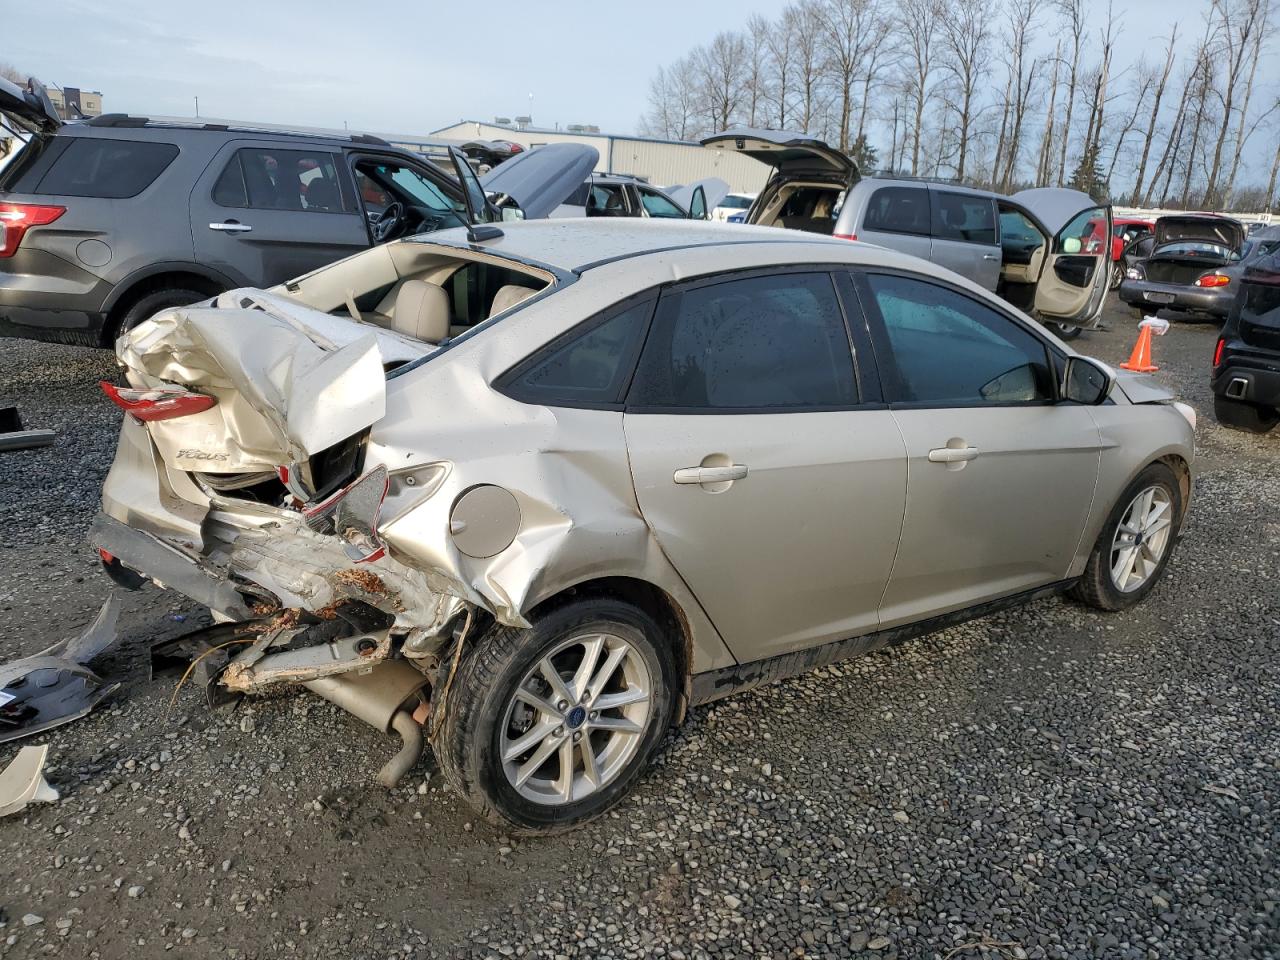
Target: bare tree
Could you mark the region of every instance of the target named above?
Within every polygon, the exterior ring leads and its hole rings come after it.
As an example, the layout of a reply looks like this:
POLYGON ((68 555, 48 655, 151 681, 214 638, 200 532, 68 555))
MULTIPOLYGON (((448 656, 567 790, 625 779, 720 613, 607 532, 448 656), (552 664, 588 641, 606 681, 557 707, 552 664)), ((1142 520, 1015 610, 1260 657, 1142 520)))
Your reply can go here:
POLYGON ((1207 108, 1214 77, 1211 51, 1207 48, 1202 48, 1200 55, 1197 59, 1192 71, 1192 95, 1188 106, 1194 110, 1190 115, 1190 142, 1185 152, 1184 176, 1180 202, 1183 210, 1190 206, 1191 192, 1194 175, 1194 165, 1199 153, 1207 108))
POLYGON ((1061 41, 1059 40, 1055 48, 1053 67, 1048 104, 1045 114, 1045 121, 1036 173, 1036 182, 1042 185, 1047 184, 1051 178, 1052 154, 1054 143, 1054 127, 1060 68, 1062 64, 1061 53, 1061 41))
MULTIPOLYGON (((841 150, 848 151, 853 141, 851 126, 854 87, 864 70, 877 36, 873 28, 878 12, 873 0, 824 0, 816 8, 824 28, 822 42, 827 59, 828 73, 836 91, 839 105, 839 127, 838 142, 841 150)), ((863 110, 865 114, 866 101, 864 93, 863 110)))
POLYGON ((942 36, 944 51, 942 67, 951 80, 956 96, 952 108, 956 116, 957 158, 955 165, 957 178, 964 179, 968 152, 977 112, 977 100, 981 69, 986 60, 990 29, 986 0, 953 0, 942 14, 942 36))
POLYGON ((769 123, 786 130, 790 122, 789 104, 794 93, 796 16, 794 8, 788 8, 774 25, 766 39, 769 57, 768 64, 769 72, 764 91, 766 100, 773 108, 769 123))
POLYGON ((925 113, 933 94, 935 40, 941 28, 941 9, 939 0, 900 0, 898 26, 902 37, 905 54, 905 66, 904 85, 914 114, 914 127, 910 132, 912 142, 911 176, 919 175, 921 147, 925 113))
POLYGON ((798 102, 798 120, 803 131, 810 131, 820 111, 825 78, 823 70, 825 31, 821 10, 816 0, 802 0, 786 12, 792 16, 798 102))
POLYGON ((697 69, 692 56, 688 56, 665 68, 661 68, 650 83, 649 110, 641 119, 639 129, 642 134, 666 139, 689 140, 705 132, 697 120, 700 107, 697 69))
POLYGON ((1084 155, 1093 156, 1099 152, 1106 107, 1108 87, 1110 82, 1111 63, 1114 50, 1116 21, 1113 4, 1108 0, 1107 15, 1107 25, 1100 38, 1102 42, 1100 64, 1091 76, 1092 94, 1090 101, 1090 110, 1083 150, 1084 155))
POLYGON ((1037 61, 1030 56, 1030 42, 1041 0, 1008 0, 1008 14, 1011 31, 1008 66, 1011 96, 1009 130, 1004 159, 1004 172, 1000 180, 1001 189, 1007 192, 1013 184, 1019 159, 1023 126, 1033 90, 1037 61))
POLYGON ((724 31, 716 35, 710 44, 698 50, 695 59, 708 125, 714 131, 725 130, 737 119, 745 93, 744 64, 746 53, 746 41, 741 33, 724 31))
POLYGON ((1212 0, 1213 16, 1217 19, 1220 32, 1220 47, 1214 58, 1225 66, 1222 84, 1222 115, 1214 146, 1212 164, 1208 174, 1205 194, 1206 206, 1214 206, 1220 199, 1218 185, 1224 149, 1232 123, 1238 89, 1244 69, 1246 58, 1254 46, 1257 35, 1263 28, 1271 0, 1212 0))
POLYGON ((1155 89, 1154 98, 1143 144, 1141 157, 1135 177, 1129 205, 1138 204, 1153 141, 1155 135, 1162 102, 1167 83, 1175 61, 1178 24, 1174 23, 1166 50, 1165 62, 1155 89))
POLYGON ((748 62, 745 66, 743 78, 745 89, 745 113, 748 126, 755 127, 762 125, 762 114, 767 98, 766 91, 768 70, 769 38, 775 26, 760 15, 753 15, 747 21, 745 43, 748 62))
POLYGON ((1085 16, 1085 0, 1057 0, 1063 23, 1070 35, 1072 55, 1069 68, 1066 98, 1066 109, 1061 134, 1062 140, 1060 148, 1056 180, 1058 187, 1064 184, 1067 155, 1074 107, 1076 97, 1083 40, 1085 16))
POLYGON ((18 85, 24 85, 28 78, 10 63, 4 62, 0 62, 0 77, 18 85))
MULTIPOLYGON (((1277 205, 1277 181, 1280 174, 1280 136, 1278 136, 1275 157, 1271 169, 1266 195, 1266 209, 1269 213, 1273 206, 1277 205)), ((1280 106, 1280 100, 1277 100, 1277 106, 1280 106)))
POLYGON ((890 68, 898 53, 895 40, 893 19, 887 14, 879 0, 873 0, 872 14, 867 29, 867 53, 862 64, 862 96, 855 142, 860 141, 865 143, 872 93, 881 81, 883 71, 890 68))
POLYGON ((1234 139, 1234 149, 1231 167, 1221 198, 1224 205, 1230 204, 1242 155, 1250 135, 1257 126, 1257 120, 1247 133, 1246 124, 1253 92, 1256 68, 1264 55, 1264 47, 1270 38, 1271 30, 1269 2, 1263 10, 1259 26, 1255 33, 1251 54, 1248 58, 1249 68, 1243 96, 1239 108, 1239 123, 1234 139))
POLYGON ((1155 69, 1144 63, 1140 63, 1134 76, 1131 108, 1119 130, 1106 174, 1106 182, 1110 184, 1127 138, 1137 124, 1139 115, 1145 105, 1146 99, 1157 82, 1157 74, 1155 69))

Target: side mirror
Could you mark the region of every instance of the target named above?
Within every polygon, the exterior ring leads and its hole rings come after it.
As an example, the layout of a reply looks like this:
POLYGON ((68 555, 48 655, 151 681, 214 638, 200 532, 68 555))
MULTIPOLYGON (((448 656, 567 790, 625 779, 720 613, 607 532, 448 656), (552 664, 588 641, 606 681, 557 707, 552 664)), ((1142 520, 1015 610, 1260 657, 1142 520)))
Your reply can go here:
POLYGON ((702 186, 700 185, 694 189, 690 204, 688 218, 694 220, 706 220, 708 215, 705 192, 702 186))
POLYGON ((1085 405, 1098 405, 1104 402, 1110 394, 1115 382, 1114 376, 1110 370, 1097 361, 1082 356, 1073 356, 1067 358, 1063 383, 1062 395, 1064 400, 1085 405))

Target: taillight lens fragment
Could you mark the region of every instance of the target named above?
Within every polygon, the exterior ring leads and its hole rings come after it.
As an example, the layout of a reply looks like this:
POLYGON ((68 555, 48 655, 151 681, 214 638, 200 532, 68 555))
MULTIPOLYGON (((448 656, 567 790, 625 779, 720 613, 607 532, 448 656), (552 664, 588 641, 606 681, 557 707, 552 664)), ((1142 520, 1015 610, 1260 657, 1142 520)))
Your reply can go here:
POLYGON ((19 203, 0 203, 0 258, 9 258, 15 254, 23 237, 28 229, 35 226, 42 226, 52 223, 66 212, 65 206, 19 203))
POLYGON ((139 421, 147 422, 174 419, 208 410, 217 403, 214 397, 182 389, 138 389, 118 386, 106 381, 100 381, 101 389, 116 405, 139 421))

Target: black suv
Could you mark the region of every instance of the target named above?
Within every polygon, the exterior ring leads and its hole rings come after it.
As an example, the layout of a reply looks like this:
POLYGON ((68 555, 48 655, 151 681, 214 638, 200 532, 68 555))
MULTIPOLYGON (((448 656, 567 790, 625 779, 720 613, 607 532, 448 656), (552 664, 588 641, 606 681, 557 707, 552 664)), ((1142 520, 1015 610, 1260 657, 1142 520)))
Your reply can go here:
POLYGON ((1212 384, 1216 417, 1224 425, 1260 433, 1267 432, 1280 421, 1280 249, 1247 266, 1241 278, 1241 285, 1217 343, 1213 360, 1212 384))
MULTIPOLYGON (((61 123, 43 87, 31 80, 24 89, 0 79, 0 113, 29 137, 0 173, 0 334, 91 345, 110 345, 121 331, 163 309, 199 301, 229 288, 272 286, 373 245, 401 236, 499 218, 505 213, 488 202, 462 152, 442 144, 453 174, 423 156, 371 135, 108 114, 85 121, 61 123), (481 211, 474 212, 466 194, 480 197, 481 211)), ((548 207, 538 188, 570 190, 584 179, 598 159, 594 149, 563 143, 523 155, 525 194, 502 199, 525 209, 548 207)))

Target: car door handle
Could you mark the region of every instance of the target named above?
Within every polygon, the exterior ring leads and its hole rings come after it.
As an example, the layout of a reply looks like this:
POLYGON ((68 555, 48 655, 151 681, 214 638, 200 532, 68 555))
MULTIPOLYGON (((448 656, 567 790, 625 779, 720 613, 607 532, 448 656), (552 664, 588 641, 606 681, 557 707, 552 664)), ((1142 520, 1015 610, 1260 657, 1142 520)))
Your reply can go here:
POLYGON ((975 459, 979 454, 978 448, 970 446, 960 447, 953 447, 949 446, 930 450, 927 456, 930 462, 949 464, 966 462, 975 459))
POLYGON ((706 467, 702 466, 681 468, 676 470, 673 477, 675 484, 707 484, 727 482, 745 478, 748 474, 748 467, 743 464, 734 464, 725 466, 706 467))
POLYGON ((983 254, 983 259, 987 261, 996 261, 1000 259, 1000 257, 996 255, 992 254, 983 254))
POLYGON ((249 232, 253 229, 251 225, 244 224, 234 221, 227 221, 225 222, 212 222, 208 224, 209 229, 222 232, 235 233, 249 232))

